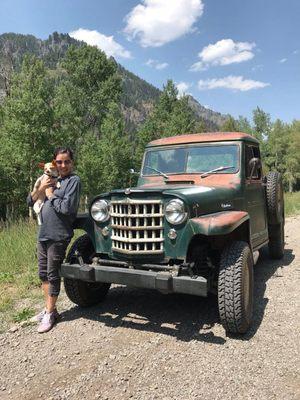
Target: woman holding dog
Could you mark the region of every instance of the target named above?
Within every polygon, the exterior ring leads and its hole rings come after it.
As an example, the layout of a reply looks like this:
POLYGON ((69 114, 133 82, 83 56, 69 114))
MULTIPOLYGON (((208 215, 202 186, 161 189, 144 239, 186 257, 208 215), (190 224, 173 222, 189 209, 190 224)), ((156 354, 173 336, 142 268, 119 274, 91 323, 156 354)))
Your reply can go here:
POLYGON ((76 217, 79 204, 80 190, 80 178, 73 173, 73 153, 71 149, 67 147, 60 147, 55 150, 53 159, 59 174, 57 181, 49 177, 43 180, 37 192, 33 192, 28 195, 27 201, 28 205, 32 207, 40 194, 45 194, 46 197, 41 210, 41 224, 39 229, 37 246, 39 277, 42 282, 42 287, 45 298, 45 308, 41 313, 34 317, 34 321, 39 322, 38 329, 39 334, 50 331, 59 317, 56 307, 57 299, 60 291, 61 281, 59 274, 59 268, 64 259, 67 247, 73 235, 73 230, 72 225, 76 217))

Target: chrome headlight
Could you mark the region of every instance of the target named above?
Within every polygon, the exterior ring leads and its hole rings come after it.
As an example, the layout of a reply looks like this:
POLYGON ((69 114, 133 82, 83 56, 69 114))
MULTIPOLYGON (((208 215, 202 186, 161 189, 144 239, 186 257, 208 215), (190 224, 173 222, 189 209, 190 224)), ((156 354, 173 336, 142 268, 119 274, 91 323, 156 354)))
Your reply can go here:
POLYGON ((92 204, 91 209, 91 215, 94 220, 98 222, 105 222, 110 218, 109 209, 109 203, 105 200, 97 200, 92 204))
POLYGON ((175 225, 180 224, 187 218, 187 213, 185 210, 184 202, 178 199, 174 199, 169 201, 166 205, 165 210, 165 216, 168 222, 175 225))

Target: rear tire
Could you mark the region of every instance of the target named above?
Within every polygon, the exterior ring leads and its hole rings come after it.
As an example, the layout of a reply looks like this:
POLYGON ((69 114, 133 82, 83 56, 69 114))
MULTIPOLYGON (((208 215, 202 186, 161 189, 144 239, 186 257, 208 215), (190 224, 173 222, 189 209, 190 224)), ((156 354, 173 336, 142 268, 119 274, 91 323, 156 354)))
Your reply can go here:
POLYGON ((277 172, 269 172, 267 176, 266 194, 267 200, 268 223, 269 241, 268 247, 269 249, 269 254, 272 259, 281 259, 284 255, 284 225, 285 221, 284 214, 284 201, 282 181, 281 174, 277 172))
POLYGON ((283 258, 284 254, 284 244, 285 246, 284 237, 284 224, 282 221, 281 223, 277 225, 273 225, 269 226, 269 241, 268 246, 269 250, 269 254, 272 259, 279 259, 283 258))
POLYGON ((282 182, 281 174, 277 172, 268 172, 266 179, 267 180, 266 185, 267 210, 268 218, 268 225, 276 225, 281 223, 284 218, 284 202, 282 182))
POLYGON ((224 249, 221 255, 219 276, 218 281, 218 303, 221 322, 226 332, 235 333, 245 333, 248 329, 251 323, 253 311, 253 259, 248 243, 241 241, 235 241, 224 249))
MULTIPOLYGON (((67 278, 64 278, 64 285, 66 293, 69 299, 76 304, 82 307, 88 307, 100 303, 105 297, 109 289, 110 285, 109 283, 93 282, 89 282, 67 278)), ((88 264, 91 263, 93 256, 95 252, 93 244, 89 236, 86 234, 77 239, 73 244, 70 249, 66 258, 66 262, 70 263, 77 262, 77 258, 74 252, 78 251, 82 257, 84 262, 88 264)))

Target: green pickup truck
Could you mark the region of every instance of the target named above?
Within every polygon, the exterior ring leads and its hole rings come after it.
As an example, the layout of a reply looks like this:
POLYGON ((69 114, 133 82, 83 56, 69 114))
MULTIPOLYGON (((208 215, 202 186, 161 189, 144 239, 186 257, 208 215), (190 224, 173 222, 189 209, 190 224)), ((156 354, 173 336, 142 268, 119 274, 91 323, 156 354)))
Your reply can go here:
POLYGON ((207 296, 210 292, 217 296, 220 320, 226 331, 233 333, 245 333, 250 326, 253 312, 253 268, 262 246, 268 245, 270 258, 281 259, 284 253, 284 203, 281 176, 275 171, 263 176, 258 140, 244 133, 228 133, 218 132, 169 137, 153 141, 146 147, 137 186, 114 190, 95 197, 91 203, 89 213, 78 216, 74 227, 85 230, 85 234, 74 242, 61 269, 66 292, 71 301, 84 307, 99 303, 104 299, 112 283, 155 289, 165 293, 183 293, 199 296, 207 296))

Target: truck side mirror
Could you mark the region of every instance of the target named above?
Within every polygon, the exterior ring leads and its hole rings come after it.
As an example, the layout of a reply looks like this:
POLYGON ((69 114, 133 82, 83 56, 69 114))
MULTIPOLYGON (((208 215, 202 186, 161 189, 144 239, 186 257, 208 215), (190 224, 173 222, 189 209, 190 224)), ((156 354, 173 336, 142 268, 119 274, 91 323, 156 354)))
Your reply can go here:
POLYGON ((250 181, 255 173, 256 172, 257 172, 257 176, 255 177, 259 178, 261 174, 260 173, 259 171, 261 170, 262 166, 261 160, 259 158, 253 157, 255 158, 250 159, 249 164, 250 176, 250 181))
POLYGON ((129 173, 132 175, 139 175, 140 173, 141 172, 136 172, 132 167, 130 170, 129 168, 129 173))

